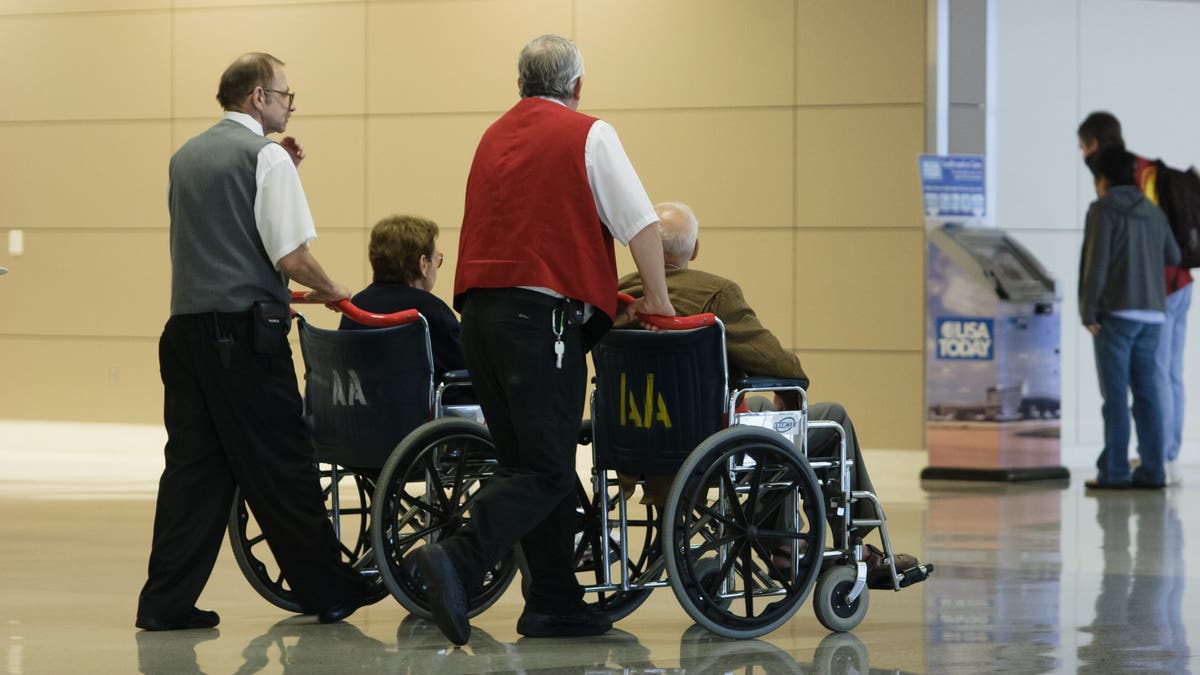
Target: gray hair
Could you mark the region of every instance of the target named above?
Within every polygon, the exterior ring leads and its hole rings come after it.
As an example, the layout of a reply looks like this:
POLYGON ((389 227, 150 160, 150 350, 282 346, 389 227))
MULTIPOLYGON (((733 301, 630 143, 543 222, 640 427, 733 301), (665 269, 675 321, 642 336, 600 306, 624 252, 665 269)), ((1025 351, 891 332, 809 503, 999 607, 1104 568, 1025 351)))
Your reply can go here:
POLYGON ((663 202, 654 206, 660 218, 659 231, 665 256, 678 259, 689 259, 694 252, 698 235, 698 222, 691 208, 686 204, 679 202, 663 202))
POLYGON ((520 54, 518 61, 518 73, 521 97, 544 96, 564 100, 572 99, 576 81, 584 75, 583 58, 577 46, 571 41, 559 35, 547 34, 535 38, 525 45, 520 54))

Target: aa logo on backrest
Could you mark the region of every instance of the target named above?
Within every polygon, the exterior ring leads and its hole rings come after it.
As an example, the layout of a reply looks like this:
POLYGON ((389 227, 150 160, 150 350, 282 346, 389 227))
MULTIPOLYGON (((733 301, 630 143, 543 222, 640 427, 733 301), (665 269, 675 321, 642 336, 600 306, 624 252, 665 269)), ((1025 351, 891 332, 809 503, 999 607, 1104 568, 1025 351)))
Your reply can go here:
POLYGON ((358 405, 367 406, 368 404, 364 394, 360 379, 355 370, 347 369, 345 381, 336 369, 332 371, 332 404, 336 406, 351 406, 358 405))
POLYGON ((661 393, 656 391, 654 387, 654 373, 647 373, 645 382, 644 393, 639 402, 636 391, 627 388, 627 380, 626 373, 622 372, 620 376, 620 407, 619 422, 620 426, 631 426, 637 428, 650 429, 656 423, 661 423, 667 430, 673 426, 664 400, 661 393))

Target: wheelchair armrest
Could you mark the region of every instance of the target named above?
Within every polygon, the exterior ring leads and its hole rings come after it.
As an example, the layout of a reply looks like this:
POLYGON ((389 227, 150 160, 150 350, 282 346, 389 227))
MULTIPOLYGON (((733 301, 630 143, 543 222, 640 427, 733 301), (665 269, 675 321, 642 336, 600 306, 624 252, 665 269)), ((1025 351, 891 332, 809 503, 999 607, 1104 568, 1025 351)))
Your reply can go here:
POLYGON ((748 389, 752 388, 761 389, 784 389, 792 387, 799 387, 806 390, 809 384, 808 378, 795 379, 765 376, 753 376, 738 379, 733 386, 737 389, 748 389))
POLYGON ((462 369, 447 371, 442 375, 442 383, 449 384, 468 383, 470 380, 469 370, 462 369))

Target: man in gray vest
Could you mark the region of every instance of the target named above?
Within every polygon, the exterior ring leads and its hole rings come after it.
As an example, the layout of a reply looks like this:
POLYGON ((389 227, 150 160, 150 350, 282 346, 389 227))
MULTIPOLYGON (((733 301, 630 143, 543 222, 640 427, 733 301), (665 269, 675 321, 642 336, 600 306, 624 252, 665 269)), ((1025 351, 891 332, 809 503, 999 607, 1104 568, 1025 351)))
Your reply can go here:
POLYGON ((350 297, 347 289, 329 278, 306 246, 317 235, 296 168, 305 153, 291 136, 277 144, 264 135, 284 131, 294 107, 282 62, 266 53, 249 53, 237 59, 221 76, 217 98, 225 111, 223 120, 186 143, 171 159, 169 197, 172 274, 171 313, 159 342, 160 369, 165 389, 166 465, 160 481, 147 581, 139 597, 136 626, 148 630, 211 628, 220 621, 216 613, 195 608, 220 549, 235 487, 239 485, 284 575, 303 607, 324 622, 341 621, 376 594, 342 558, 325 509, 309 436, 300 415, 302 408, 288 340, 288 278, 312 289, 308 298, 327 303, 350 297))

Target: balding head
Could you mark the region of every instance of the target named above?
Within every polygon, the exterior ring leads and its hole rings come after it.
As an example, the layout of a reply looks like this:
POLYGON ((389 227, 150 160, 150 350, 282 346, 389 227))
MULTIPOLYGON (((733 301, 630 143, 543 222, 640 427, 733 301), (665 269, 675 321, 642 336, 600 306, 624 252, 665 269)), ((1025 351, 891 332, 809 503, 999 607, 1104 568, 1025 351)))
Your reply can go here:
POLYGON ((239 110, 241 106, 257 87, 270 88, 277 68, 282 68, 285 64, 277 58, 269 54, 260 52, 252 52, 240 56, 224 71, 219 82, 217 100, 225 110, 239 110))
POLYGON ((659 229, 662 242, 665 262, 680 268, 687 268, 687 263, 695 257, 698 238, 698 222, 689 206, 680 202, 664 202, 654 206, 659 218, 659 229))

